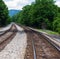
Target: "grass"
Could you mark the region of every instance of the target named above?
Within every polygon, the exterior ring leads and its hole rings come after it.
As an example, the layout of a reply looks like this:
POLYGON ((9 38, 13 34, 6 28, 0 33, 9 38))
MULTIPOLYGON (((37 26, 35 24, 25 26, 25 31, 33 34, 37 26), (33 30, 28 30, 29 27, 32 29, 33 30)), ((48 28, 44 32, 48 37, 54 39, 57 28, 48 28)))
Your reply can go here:
POLYGON ((49 34, 58 35, 60 34, 57 32, 56 32, 49 30, 47 30, 37 29, 41 32, 45 32, 49 34))

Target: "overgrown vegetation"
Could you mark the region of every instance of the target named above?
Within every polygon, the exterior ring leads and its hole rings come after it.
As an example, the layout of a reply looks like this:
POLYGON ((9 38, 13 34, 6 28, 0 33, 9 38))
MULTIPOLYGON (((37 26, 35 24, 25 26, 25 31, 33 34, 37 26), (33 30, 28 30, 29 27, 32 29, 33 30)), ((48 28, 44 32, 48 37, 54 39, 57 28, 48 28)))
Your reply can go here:
POLYGON ((6 23, 10 23, 11 21, 14 22, 25 25, 37 28, 43 29, 47 29, 55 31, 60 33, 60 6, 59 8, 56 4, 55 6, 55 0, 34 0, 36 1, 31 4, 32 5, 27 5, 23 7, 21 11, 12 17, 12 20, 8 15, 8 10, 6 6, 2 0, 0 0, 0 25, 2 26, 6 24, 6 23))
POLYGON ((0 0, 0 26, 5 26, 6 25, 9 18, 8 12, 8 8, 7 7, 3 1, 4 0, 0 0))
POLYGON ((55 1, 53 0, 35 0, 35 2, 34 2, 30 5, 28 5, 24 6, 21 12, 14 16, 13 15, 13 19, 12 17, 13 21, 18 23, 21 24, 34 27, 43 29, 47 29, 56 31, 60 33, 60 9, 56 4, 55 6, 55 1))
POLYGON ((44 30, 41 29, 38 29, 38 31, 47 33, 48 34, 55 35, 59 35, 59 33, 54 31, 42 29, 44 30))

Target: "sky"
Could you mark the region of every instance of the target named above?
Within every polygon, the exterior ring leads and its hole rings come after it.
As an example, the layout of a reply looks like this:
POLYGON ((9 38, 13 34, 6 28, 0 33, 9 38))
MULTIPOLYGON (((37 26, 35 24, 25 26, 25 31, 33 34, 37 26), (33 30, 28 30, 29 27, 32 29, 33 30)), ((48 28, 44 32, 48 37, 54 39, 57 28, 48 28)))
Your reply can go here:
POLYGON ((60 0, 56 0, 56 3, 54 3, 60 7, 60 0))
MULTIPOLYGON (((22 10, 23 6, 28 5, 29 5, 36 0, 3 0, 7 6, 9 10, 11 9, 22 10)), ((60 7, 60 0, 56 0, 56 3, 54 3, 60 7)))

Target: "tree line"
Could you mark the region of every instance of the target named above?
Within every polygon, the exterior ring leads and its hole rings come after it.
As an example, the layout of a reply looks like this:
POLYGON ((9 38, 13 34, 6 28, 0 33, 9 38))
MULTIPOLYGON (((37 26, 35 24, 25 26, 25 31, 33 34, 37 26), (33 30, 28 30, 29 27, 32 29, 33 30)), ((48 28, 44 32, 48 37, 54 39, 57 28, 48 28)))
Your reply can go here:
POLYGON ((59 32, 60 34, 60 6, 59 8, 56 4, 55 6, 55 0, 35 0, 35 2, 34 2, 30 5, 28 5, 24 6, 20 12, 15 15, 10 19, 9 15, 8 14, 8 10, 6 6, 2 0, 0 0, 0 5, 1 3, 0 8, 0 26, 3 26, 11 22, 15 22, 23 25, 34 27, 36 28, 47 29, 59 32))
POLYGON ((12 17, 12 21, 15 22, 20 23, 18 24, 22 24, 28 26, 35 27, 36 28, 47 29, 59 32, 60 34, 60 6, 59 8, 56 4, 55 6, 55 0, 35 0, 35 2, 34 2, 30 5, 28 5, 24 6, 20 12, 12 17))

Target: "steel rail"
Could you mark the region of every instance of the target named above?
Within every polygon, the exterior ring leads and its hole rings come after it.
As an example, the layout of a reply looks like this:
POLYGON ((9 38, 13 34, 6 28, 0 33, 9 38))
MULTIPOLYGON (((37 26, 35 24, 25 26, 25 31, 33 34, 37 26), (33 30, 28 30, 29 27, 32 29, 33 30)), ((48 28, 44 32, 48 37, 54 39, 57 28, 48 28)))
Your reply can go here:
MULTIPOLYGON (((12 34, 11 33, 8 37, 4 38, 3 39, 0 43, 0 51, 2 51, 7 44, 13 39, 16 34, 17 33, 13 31, 12 34)), ((14 26, 15 29, 12 30, 17 30, 17 29, 15 25, 13 25, 12 25, 10 29, 11 30, 13 26, 14 26)), ((1 36, 5 36, 5 34, 9 32, 9 31, 5 33, 1 36)), ((0 38, 1 38, 1 37, 0 36, 0 38)))
MULTIPOLYGON (((47 37, 45 35, 43 35, 43 33, 40 32, 30 28, 28 26, 27 28, 29 28, 31 30, 35 32, 38 33, 43 36, 56 50, 60 52, 60 46, 57 45, 56 43, 53 42, 47 37)), ((36 57, 36 50, 34 45, 34 40, 32 40, 33 52, 34 53, 34 59, 37 59, 37 57, 36 57)), ((23 26, 20 25, 22 28, 23 26)), ((25 26, 26 27, 26 26, 25 26)))
POLYGON ((46 37, 43 33, 36 31, 35 30, 30 28, 31 30, 40 34, 41 35, 52 45, 60 52, 60 46, 57 45, 57 44, 50 40, 50 38, 46 37))
POLYGON ((38 33, 41 35, 53 46, 60 52, 60 46, 58 45, 54 42, 50 40, 51 39, 47 37, 42 33, 38 33))
POLYGON ((33 49, 34 59, 37 59, 36 54, 36 50, 34 44, 34 40, 32 40, 33 49))
POLYGON ((60 50, 60 46, 59 46, 55 43, 52 41, 48 39, 50 38, 46 39, 49 43, 51 43, 59 52, 60 50))

